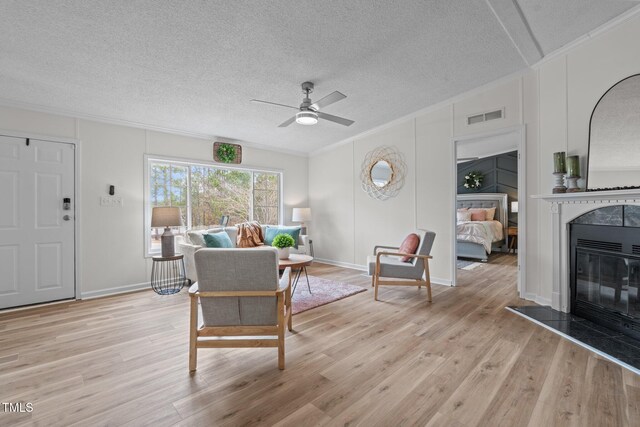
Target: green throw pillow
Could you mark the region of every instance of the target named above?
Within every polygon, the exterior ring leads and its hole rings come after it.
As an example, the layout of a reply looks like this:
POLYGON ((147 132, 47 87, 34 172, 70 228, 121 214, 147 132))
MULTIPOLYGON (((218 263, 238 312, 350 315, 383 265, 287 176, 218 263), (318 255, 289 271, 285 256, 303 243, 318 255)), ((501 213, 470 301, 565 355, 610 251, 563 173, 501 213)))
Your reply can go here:
POLYGON ((265 232, 265 236, 264 243, 267 245, 272 246, 272 242, 276 235, 281 234, 287 234, 291 235, 295 243, 294 247, 298 250, 298 245, 299 237, 301 230, 301 226, 267 226, 265 232))
POLYGON ((220 232, 213 234, 204 234, 203 237, 207 247, 212 248, 234 248, 233 244, 231 240, 226 232, 220 232))

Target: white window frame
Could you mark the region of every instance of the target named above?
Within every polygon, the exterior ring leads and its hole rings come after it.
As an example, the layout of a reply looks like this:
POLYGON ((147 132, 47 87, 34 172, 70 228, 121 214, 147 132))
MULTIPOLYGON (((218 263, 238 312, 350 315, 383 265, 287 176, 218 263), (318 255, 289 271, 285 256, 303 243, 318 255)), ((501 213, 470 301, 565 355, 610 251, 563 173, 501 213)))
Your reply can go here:
MULTIPOLYGON (((271 173, 279 175, 279 207, 278 218, 279 224, 284 224, 284 171, 280 169, 260 167, 256 167, 245 165, 222 165, 216 162, 168 156, 144 154, 144 199, 143 203, 144 207, 144 256, 147 258, 160 254, 160 250, 152 251, 150 246, 151 236, 151 190, 150 186, 151 180, 151 170, 150 166, 154 163, 165 163, 189 167, 187 177, 187 186, 190 187, 191 183, 191 166, 210 167, 218 169, 231 170, 237 170, 251 173, 251 192, 252 196, 250 202, 250 219, 253 220, 254 178, 253 173, 271 173)), ((187 222, 186 227, 189 228, 191 219, 191 192, 187 189, 187 222)))

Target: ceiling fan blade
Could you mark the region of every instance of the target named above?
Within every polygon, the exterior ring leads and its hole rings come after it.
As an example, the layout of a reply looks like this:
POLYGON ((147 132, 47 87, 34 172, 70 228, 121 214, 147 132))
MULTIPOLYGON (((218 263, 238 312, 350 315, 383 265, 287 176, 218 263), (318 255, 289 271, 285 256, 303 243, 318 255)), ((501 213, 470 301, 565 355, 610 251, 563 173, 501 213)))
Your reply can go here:
POLYGON ((310 107, 316 110, 318 110, 322 108, 346 98, 347 96, 338 91, 334 91, 334 92, 328 95, 316 102, 311 105, 310 107))
POLYGON ((289 108, 297 110, 299 110, 299 107, 296 107, 282 104, 265 101, 253 99, 250 100, 250 101, 255 103, 259 103, 272 105, 289 108))
POLYGON ((281 124, 277 127, 286 127, 293 123, 296 119, 296 116, 294 116, 292 117, 281 124))
POLYGON ((319 118, 320 118, 340 124, 345 126, 349 126, 354 123, 354 121, 336 116, 320 112, 317 112, 319 118))

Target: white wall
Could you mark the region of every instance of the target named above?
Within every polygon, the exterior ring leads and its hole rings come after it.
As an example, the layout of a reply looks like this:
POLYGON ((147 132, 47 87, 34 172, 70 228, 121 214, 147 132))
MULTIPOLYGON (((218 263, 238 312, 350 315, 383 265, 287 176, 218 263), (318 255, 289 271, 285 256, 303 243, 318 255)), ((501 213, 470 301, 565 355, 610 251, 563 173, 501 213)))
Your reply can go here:
MULTIPOLYGON (((77 139, 81 141, 81 150, 79 183, 81 190, 80 222, 81 264, 80 293, 85 297, 101 295, 145 286, 149 280, 151 264, 144 254, 143 202, 144 186, 143 154, 172 156, 189 159, 212 161, 212 141, 184 136, 18 109, 0 106, 0 129, 54 137, 77 139), (124 204, 123 208, 103 207, 99 205, 100 196, 107 194, 108 185, 115 185, 117 194, 123 197, 124 204)), ((243 151, 243 166, 264 167, 284 170, 284 220, 289 224, 293 207, 308 206, 308 159, 304 157, 263 150, 244 146, 243 151)))
MULTIPOLYGON (((331 251, 330 241, 316 239, 316 252, 326 259, 361 265, 374 244, 398 244, 412 228, 430 229, 437 233, 433 251, 432 273, 435 282, 450 283, 454 260, 451 253, 453 221, 453 197, 450 182, 454 165, 450 146, 454 139, 498 129, 521 125, 526 126, 527 154, 526 196, 552 192, 552 152, 561 151, 582 156, 581 169, 586 172, 586 157, 588 150, 588 128, 591 111, 602 94, 619 80, 640 71, 640 57, 636 44, 640 37, 640 15, 635 15, 624 22, 538 64, 522 75, 496 83, 389 125, 362 138, 355 138, 335 150, 312 156, 309 162, 310 187, 309 196, 313 211, 316 237, 327 232, 325 224, 354 224, 353 232, 345 225, 341 239, 352 239, 353 243, 341 241, 343 247, 354 248, 353 256, 347 251, 331 251), (371 200, 359 187, 358 176, 362 160, 367 151, 381 144, 397 146, 403 153, 410 153, 413 144, 415 155, 408 158, 409 176, 415 177, 415 182, 409 180, 397 198, 385 201, 371 200), (345 147, 352 147, 351 171, 340 170, 339 176, 354 176, 354 195, 350 198, 343 188, 344 182, 340 178, 323 180, 321 191, 317 178, 331 167, 335 153, 346 151, 345 147), (472 126, 466 125, 466 116, 505 107, 505 118, 472 126), (334 211, 320 206, 333 192, 341 192, 340 204, 353 206, 353 210, 334 211), (408 214, 414 208, 415 215, 408 214)), ((544 304, 552 302, 551 217, 550 208, 546 202, 527 197, 527 224, 526 259, 527 270, 525 296, 544 304)), ((342 158, 341 169, 347 159, 342 158)))

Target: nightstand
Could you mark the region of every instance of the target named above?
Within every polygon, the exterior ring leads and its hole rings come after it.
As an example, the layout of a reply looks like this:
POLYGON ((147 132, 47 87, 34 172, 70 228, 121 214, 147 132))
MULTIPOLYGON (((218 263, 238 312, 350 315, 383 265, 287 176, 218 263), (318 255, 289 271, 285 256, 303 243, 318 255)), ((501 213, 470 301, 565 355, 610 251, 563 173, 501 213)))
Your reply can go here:
POLYGON ((518 227, 510 227, 512 226, 508 227, 508 233, 509 238, 508 239, 509 241, 508 252, 514 251, 513 252, 515 255, 518 243, 518 227))

